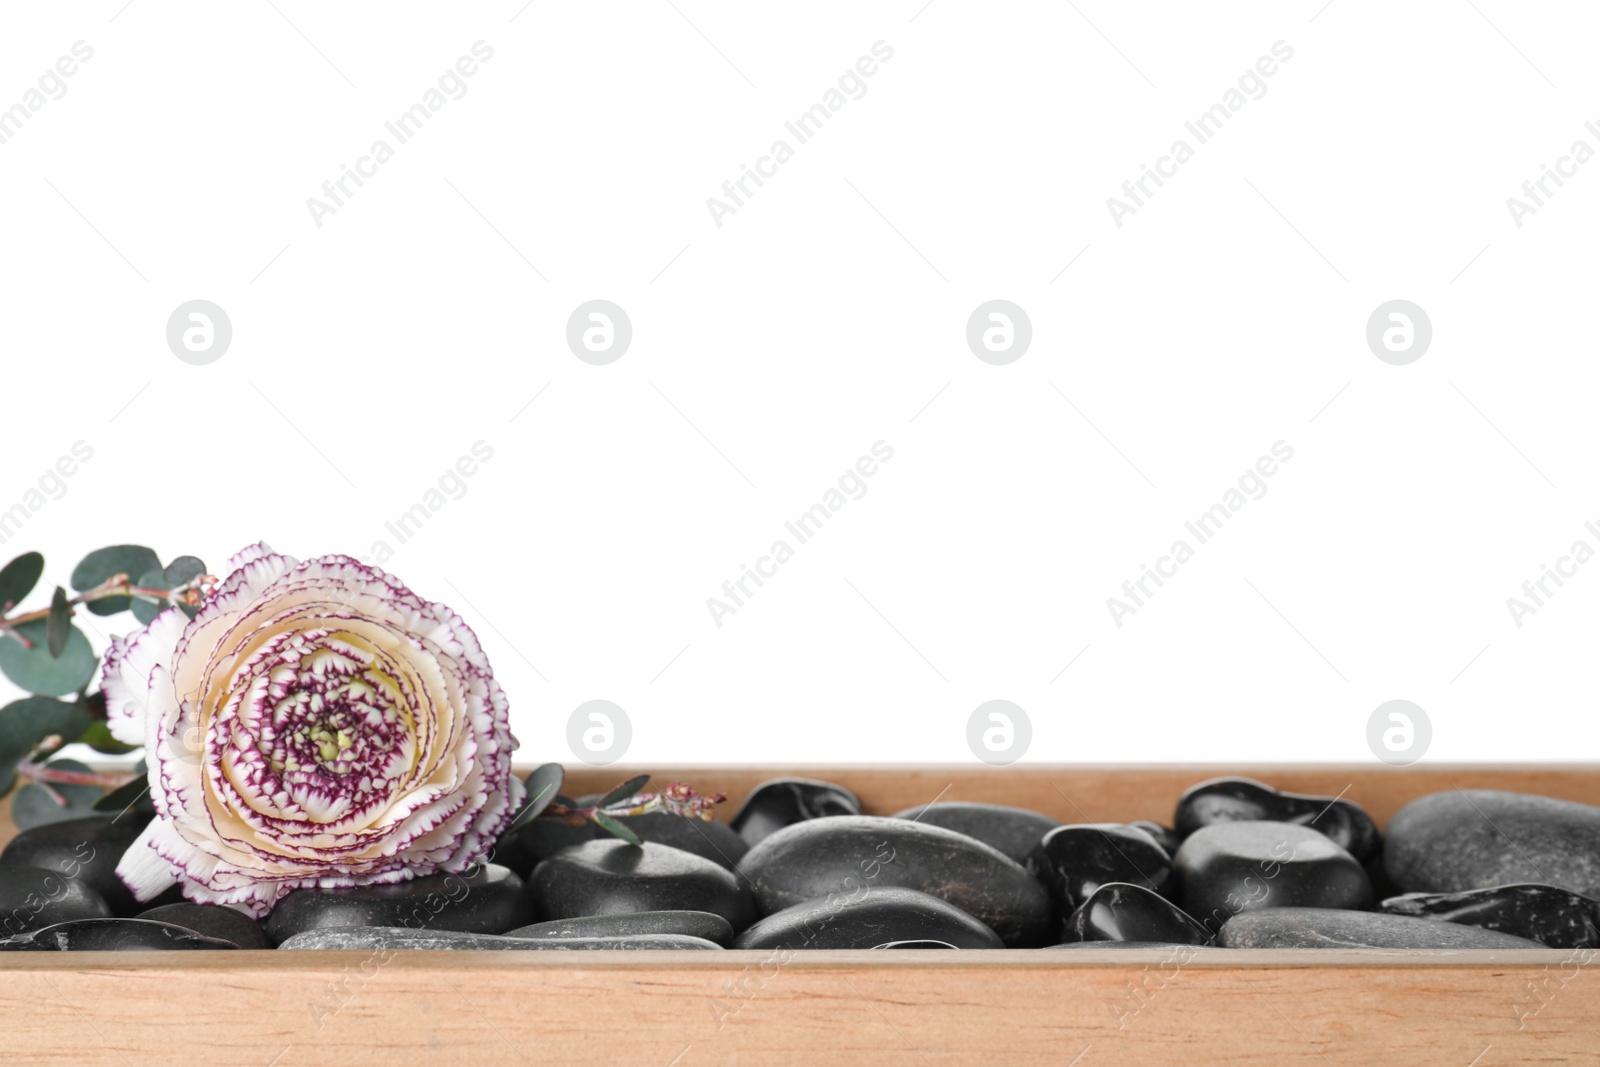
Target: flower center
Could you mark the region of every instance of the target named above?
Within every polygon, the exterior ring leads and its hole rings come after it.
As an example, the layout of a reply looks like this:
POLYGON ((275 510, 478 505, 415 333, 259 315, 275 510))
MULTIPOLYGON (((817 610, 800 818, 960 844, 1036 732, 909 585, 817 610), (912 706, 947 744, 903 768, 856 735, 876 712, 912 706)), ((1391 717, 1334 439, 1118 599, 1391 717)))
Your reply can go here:
POLYGON ((237 763, 254 766, 261 792, 284 816, 297 809, 314 822, 336 821, 386 803, 415 756, 407 670, 361 634, 321 627, 279 634, 258 652, 241 723, 249 740, 237 763))

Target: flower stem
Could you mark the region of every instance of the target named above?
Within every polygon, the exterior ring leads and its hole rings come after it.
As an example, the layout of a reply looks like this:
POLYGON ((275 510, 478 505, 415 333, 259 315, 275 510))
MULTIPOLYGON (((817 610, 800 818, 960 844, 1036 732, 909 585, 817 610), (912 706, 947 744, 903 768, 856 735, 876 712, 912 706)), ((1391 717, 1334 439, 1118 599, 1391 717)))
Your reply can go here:
MULTIPOLYGON (((95 587, 85 591, 68 600, 69 607, 118 596, 134 597, 155 602, 166 600, 196 605, 218 580, 214 575, 203 575, 170 589, 151 588, 133 584, 127 574, 117 574, 95 587)), ((48 618, 51 609, 44 608, 7 618, 0 616, 0 632, 12 631, 12 636, 29 648, 33 645, 19 633, 14 632, 14 627, 29 622, 48 618)))
MULTIPOLYGON (((106 774, 52 767, 42 762, 37 762, 33 754, 27 759, 16 764, 16 774, 20 777, 25 777, 47 787, 52 783, 57 784, 98 786, 110 790, 119 788, 141 777, 134 774, 106 774)), ((52 794, 65 806, 65 800, 52 790, 52 794)))

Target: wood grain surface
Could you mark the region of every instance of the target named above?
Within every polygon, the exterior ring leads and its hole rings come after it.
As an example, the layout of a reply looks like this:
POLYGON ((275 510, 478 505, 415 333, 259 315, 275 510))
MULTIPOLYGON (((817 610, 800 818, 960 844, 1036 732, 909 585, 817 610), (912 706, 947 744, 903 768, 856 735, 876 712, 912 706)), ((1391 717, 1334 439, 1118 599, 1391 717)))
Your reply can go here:
MULTIPOLYGON (((680 953, 113 953, 0 955, 0 1007, 7 1013, 0 1062, 121 1067, 194 1063, 270 1067, 322 1064, 533 1064, 680 1067, 708 1064, 1104 1065, 1108 1064, 1365 1065, 1484 1067, 1510 1063, 1595 1064, 1600 1047, 1600 966, 1568 951, 1425 953, 1219 950, 1180 960, 1167 951, 1076 950, 1070 952, 680 953)), ((729 794, 731 810, 757 782, 780 773, 822 778, 849 786, 878 814, 939 799, 985 800, 1035 808, 1067 821, 1168 820, 1181 789, 1209 776, 1241 772, 1283 788, 1350 797, 1383 821, 1416 795, 1455 788, 1504 788, 1600 803, 1600 769, 1590 767, 1381 769, 1302 767, 753 768, 670 768, 656 774, 729 794)), ((573 770, 566 791, 577 794, 607 788, 636 772, 628 767, 573 770)))

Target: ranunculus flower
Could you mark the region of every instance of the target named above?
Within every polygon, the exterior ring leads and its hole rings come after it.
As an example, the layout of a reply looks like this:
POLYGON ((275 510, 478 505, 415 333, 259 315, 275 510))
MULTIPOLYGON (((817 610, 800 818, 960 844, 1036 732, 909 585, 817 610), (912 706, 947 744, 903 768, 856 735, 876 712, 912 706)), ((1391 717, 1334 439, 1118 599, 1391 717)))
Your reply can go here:
POLYGON ((176 607, 163 611, 143 632, 113 640, 106 656, 104 687, 111 733, 123 743, 145 745, 150 791, 158 814, 124 856, 116 872, 140 900, 148 900, 177 882, 192 901, 240 906, 259 918, 293 888, 395 882, 437 871, 461 872, 484 857, 524 800, 523 784, 512 775, 507 701, 473 632, 454 611, 420 598, 380 570, 339 554, 301 562, 257 543, 228 561, 230 572, 191 620, 176 607))

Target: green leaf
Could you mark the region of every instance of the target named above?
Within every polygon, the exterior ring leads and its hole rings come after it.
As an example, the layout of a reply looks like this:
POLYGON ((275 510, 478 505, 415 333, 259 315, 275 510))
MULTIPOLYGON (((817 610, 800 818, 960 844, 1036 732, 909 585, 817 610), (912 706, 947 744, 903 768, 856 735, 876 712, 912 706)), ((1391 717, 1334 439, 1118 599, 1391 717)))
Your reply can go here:
POLYGON ((75 739, 77 743, 87 744, 97 752, 113 755, 121 755, 139 750, 142 746, 125 744, 117 740, 111 734, 105 720, 92 721, 87 729, 75 739))
POLYGON ((34 588, 43 572, 44 558, 39 552, 28 552, 13 559, 0 570, 0 613, 4 613, 6 604, 18 605, 34 588))
MULTIPOLYGON (((160 559, 153 550, 142 546, 118 545, 99 549, 86 556, 73 570, 70 582, 75 591, 82 592, 100 585, 117 574, 127 574, 131 579, 161 567, 160 559)), ((128 609, 132 602, 131 598, 118 596, 92 601, 87 606, 92 613, 99 615, 112 615, 128 609)))
MULTIPOLYGON (((131 601, 130 612, 141 625, 148 626, 170 603, 164 599, 158 602, 134 597, 131 601)), ((162 570, 158 568, 146 572, 135 579, 135 584, 148 588, 157 588, 164 587, 164 575, 162 570)))
POLYGON ((640 775, 614 788, 603 797, 595 806, 603 808, 631 797, 640 792, 650 779, 650 775, 640 775))
MULTIPOLYGON (((0 796, 9 791, 14 783, 16 764, 30 754, 40 741, 51 735, 58 735, 70 741, 82 735, 90 721, 88 713, 77 705, 43 696, 33 696, 12 702, 0 709, 0 796)), ((0 639, 0 643, 14 644, 11 638, 0 639)))
POLYGON ((140 776, 127 784, 105 794, 93 803, 93 811, 107 813, 120 813, 130 809, 136 814, 153 816, 156 812, 153 803, 149 797, 149 785, 146 777, 140 776))
POLYGON ((0 634, 0 672, 25 691, 38 695, 59 696, 75 692, 92 679, 99 662, 86 637, 74 627, 70 626, 60 657, 51 656, 47 641, 47 620, 40 619, 15 626, 16 633, 0 634), (15 634, 21 634, 33 647, 24 647, 15 634))
MULTIPOLYGON (((23 830, 51 823, 81 818, 94 814, 94 804, 105 793, 99 786, 52 783, 48 789, 39 784, 29 783, 19 789, 11 801, 11 817, 18 829, 23 830)), ((63 759, 50 762, 47 766, 63 770, 89 772, 90 768, 75 760, 63 759)))
POLYGON ((635 832, 616 819, 603 813, 597 812, 593 817, 594 823, 614 836, 623 840, 635 846, 642 846, 641 840, 635 832))
POLYGON ((176 558, 165 567, 163 572, 165 581, 169 588, 184 584, 206 573, 207 568, 204 562, 197 557, 190 555, 184 555, 176 558))
POLYGON ((64 650, 71 630, 71 609, 66 592, 62 587, 57 586, 54 591, 46 622, 47 649, 52 657, 59 658, 64 650))
POLYGON ((536 819, 556 797, 564 779, 564 770, 559 763, 547 763, 537 768, 526 777, 525 782, 528 799, 524 807, 517 814, 508 828, 508 833, 521 829, 536 819))
MULTIPOLYGON (((163 568, 153 569, 136 578, 135 584, 147 588, 174 589, 206 573, 206 564, 196 556, 180 556, 163 568)), ((168 599, 155 602, 134 597, 131 603, 131 612, 142 625, 149 625, 160 612, 175 602, 168 599)), ((177 601, 177 606, 191 619, 198 613, 198 608, 177 601)))
POLYGON ((103 720, 107 719, 107 699, 103 689, 86 694, 79 703, 89 714, 91 718, 103 720))

